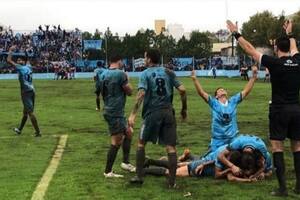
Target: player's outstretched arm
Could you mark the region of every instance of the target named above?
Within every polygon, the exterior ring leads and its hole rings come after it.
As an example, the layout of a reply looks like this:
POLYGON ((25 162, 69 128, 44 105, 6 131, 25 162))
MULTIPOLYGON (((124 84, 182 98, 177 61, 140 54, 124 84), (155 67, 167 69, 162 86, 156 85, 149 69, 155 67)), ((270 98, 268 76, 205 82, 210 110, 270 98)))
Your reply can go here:
POLYGON ((128 119, 128 122, 129 126, 133 127, 134 125, 137 113, 141 104, 143 103, 145 95, 145 91, 142 89, 140 89, 137 94, 136 101, 133 109, 128 119))
POLYGON ((228 168, 224 170, 219 169, 221 168, 215 167, 215 179, 219 179, 224 178, 228 175, 227 174, 231 172, 231 170, 232 169, 228 168))
POLYGON ((7 62, 13 65, 14 66, 16 66, 18 64, 16 63, 12 60, 12 54, 13 52, 16 48, 15 44, 13 47, 12 45, 9 49, 7 60, 7 62))
POLYGON ((178 91, 181 97, 182 108, 181 111, 181 116, 183 120, 186 119, 187 115, 187 99, 186 90, 184 86, 182 85, 181 85, 175 89, 179 90, 178 91))
POLYGON ((248 182, 253 182, 257 181, 256 179, 242 178, 235 176, 231 173, 228 173, 227 176, 227 180, 231 182, 245 182, 243 183, 248 182))
POLYGON ((260 61, 262 54, 254 48, 252 44, 245 39, 238 31, 238 27, 229 20, 227 20, 227 27, 234 37, 238 40, 239 44, 244 51, 253 58, 256 62, 260 62, 260 61))
POLYGON ((195 86, 196 90, 200 97, 201 96, 207 103, 209 99, 209 96, 204 90, 201 85, 196 76, 196 74, 195 70, 193 70, 191 76, 192 79, 195 86))
POLYGON ((293 56, 298 53, 299 53, 296 42, 295 38, 293 36, 292 29, 293 25, 291 20, 286 20, 283 26, 283 27, 285 30, 287 35, 290 39, 290 52, 292 56, 293 56))
POLYGON ((241 169, 240 168, 236 166, 227 159, 228 154, 229 156, 230 151, 227 149, 225 149, 225 150, 221 152, 218 156, 218 158, 220 161, 221 162, 227 167, 230 169, 231 169, 232 173, 237 176, 240 175, 241 171, 241 169))
POLYGON ((243 99, 247 96, 248 96, 251 91, 253 88, 254 84, 257 79, 257 77, 258 71, 257 66, 252 66, 252 76, 246 85, 241 93, 242 93, 242 99, 243 99))

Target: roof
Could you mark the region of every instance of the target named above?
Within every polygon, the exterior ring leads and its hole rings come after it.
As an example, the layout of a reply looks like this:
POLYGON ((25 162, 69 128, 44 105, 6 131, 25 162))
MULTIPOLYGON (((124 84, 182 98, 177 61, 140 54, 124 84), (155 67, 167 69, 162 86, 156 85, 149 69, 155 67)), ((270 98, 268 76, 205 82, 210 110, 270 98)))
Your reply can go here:
POLYGON ((233 45, 230 43, 213 43, 213 45, 212 52, 215 53, 221 52, 222 49, 231 47, 233 45))

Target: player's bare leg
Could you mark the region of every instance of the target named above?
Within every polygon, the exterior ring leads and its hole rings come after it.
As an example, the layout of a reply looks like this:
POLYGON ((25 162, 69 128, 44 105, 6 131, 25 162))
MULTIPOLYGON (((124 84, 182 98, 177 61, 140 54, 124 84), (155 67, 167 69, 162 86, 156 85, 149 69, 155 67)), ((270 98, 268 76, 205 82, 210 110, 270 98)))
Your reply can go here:
POLYGON ((35 137, 41 137, 41 135, 37 120, 33 112, 29 112, 29 114, 28 114, 32 123, 33 126, 35 130, 35 137))

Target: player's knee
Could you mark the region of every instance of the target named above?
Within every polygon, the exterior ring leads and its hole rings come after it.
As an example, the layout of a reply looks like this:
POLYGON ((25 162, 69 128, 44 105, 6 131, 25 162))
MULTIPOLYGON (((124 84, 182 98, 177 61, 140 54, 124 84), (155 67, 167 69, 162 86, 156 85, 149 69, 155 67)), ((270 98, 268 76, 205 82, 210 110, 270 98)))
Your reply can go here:
POLYGON ((283 141, 271 140, 272 151, 273 153, 276 152, 283 152, 284 150, 284 145, 283 141))
POLYGON ((291 146, 292 152, 300 152, 300 141, 292 140, 291 141, 291 146))
POLYGON ((142 140, 138 140, 138 148, 145 148, 145 144, 142 140))
POLYGON ((167 153, 172 153, 176 152, 176 147, 174 146, 168 146, 170 145, 166 146, 166 149, 167 153))

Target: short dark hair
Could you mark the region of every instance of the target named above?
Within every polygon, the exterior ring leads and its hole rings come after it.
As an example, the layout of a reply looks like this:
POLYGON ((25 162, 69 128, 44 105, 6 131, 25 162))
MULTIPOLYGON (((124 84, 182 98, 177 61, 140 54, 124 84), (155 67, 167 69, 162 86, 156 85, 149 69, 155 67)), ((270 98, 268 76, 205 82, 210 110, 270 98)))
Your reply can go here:
POLYGON ((256 169, 256 162, 255 155, 253 153, 247 152, 243 152, 242 155, 241 160, 241 164, 240 168, 243 170, 247 170, 256 169))
POLYGON ((29 61, 28 60, 28 57, 26 56, 20 56, 16 58, 19 59, 20 59, 24 61, 25 62, 29 61))
POLYGON ((151 62, 154 64, 158 64, 160 63, 161 55, 159 50, 157 49, 150 49, 146 51, 146 57, 149 58, 150 58, 151 62))
POLYGON ((96 67, 103 67, 103 65, 102 61, 97 61, 96 65, 98 66, 96 67))
POLYGON ((123 59, 122 58, 119 54, 115 54, 111 55, 109 61, 111 62, 109 63, 114 63, 119 61, 123 59))
POLYGON ((236 166, 240 164, 242 155, 240 151, 234 150, 232 152, 231 150, 229 161, 235 165, 236 165, 236 166))
POLYGON ((288 37, 279 37, 278 39, 277 37, 275 44, 280 51, 287 53, 290 51, 290 41, 288 37))

